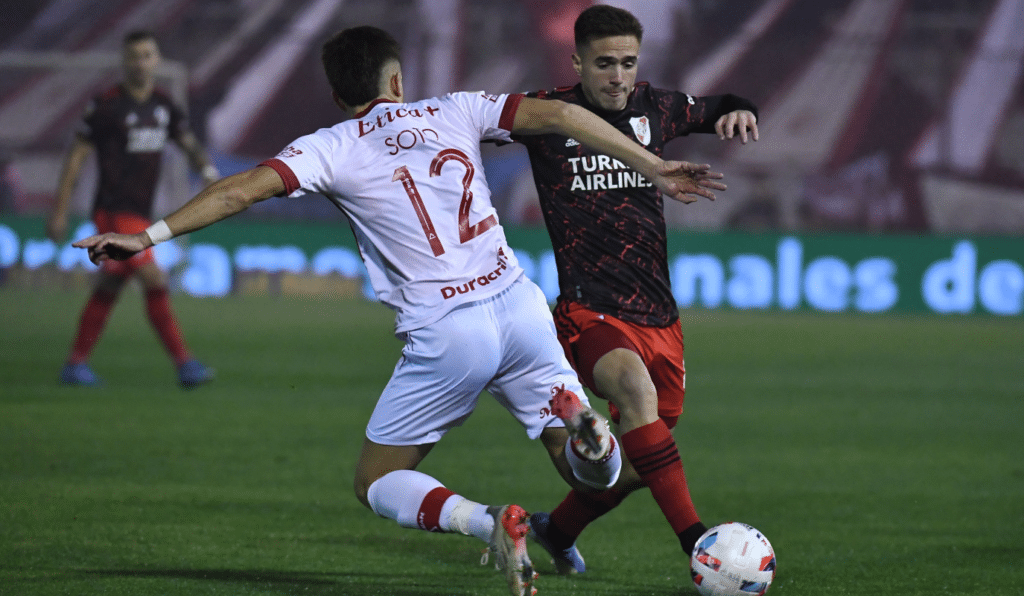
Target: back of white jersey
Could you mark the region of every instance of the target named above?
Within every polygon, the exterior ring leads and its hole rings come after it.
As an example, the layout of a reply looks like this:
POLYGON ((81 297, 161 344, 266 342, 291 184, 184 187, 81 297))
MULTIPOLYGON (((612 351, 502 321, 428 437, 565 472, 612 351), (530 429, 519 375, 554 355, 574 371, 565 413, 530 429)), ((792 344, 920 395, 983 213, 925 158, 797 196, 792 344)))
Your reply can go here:
POLYGON ((311 192, 321 193, 336 203, 348 216, 378 299, 396 310, 396 332, 402 332, 434 322, 458 305, 498 294, 522 274, 498 221, 484 174, 480 150, 481 139, 509 140, 512 121, 521 96, 494 96, 481 93, 456 93, 414 103, 378 102, 349 120, 298 139, 273 159, 263 162, 279 171, 291 197, 311 192))

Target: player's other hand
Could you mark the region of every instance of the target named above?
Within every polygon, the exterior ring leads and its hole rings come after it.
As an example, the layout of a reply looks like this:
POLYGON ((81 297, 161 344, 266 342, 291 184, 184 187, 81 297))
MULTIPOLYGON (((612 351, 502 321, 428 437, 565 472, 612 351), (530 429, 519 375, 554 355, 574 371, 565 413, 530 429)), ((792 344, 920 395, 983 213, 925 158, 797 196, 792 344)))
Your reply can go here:
POLYGON ((720 139, 725 140, 739 136, 742 144, 746 144, 750 138, 755 141, 759 139, 756 115, 748 110, 736 110, 720 117, 715 125, 715 129, 720 139))
POLYGON ((713 201, 716 197, 713 190, 727 190, 726 184, 717 181, 724 178, 724 174, 711 171, 709 164, 695 164, 683 161, 665 161, 657 169, 658 175, 654 181, 657 187, 667 196, 683 203, 692 203, 703 197, 713 201))
POLYGON ((92 236, 73 243, 74 247, 88 249, 89 257, 92 262, 96 264, 108 259, 121 260, 126 260, 152 245, 148 237, 144 232, 140 234, 128 235, 109 233, 92 236))

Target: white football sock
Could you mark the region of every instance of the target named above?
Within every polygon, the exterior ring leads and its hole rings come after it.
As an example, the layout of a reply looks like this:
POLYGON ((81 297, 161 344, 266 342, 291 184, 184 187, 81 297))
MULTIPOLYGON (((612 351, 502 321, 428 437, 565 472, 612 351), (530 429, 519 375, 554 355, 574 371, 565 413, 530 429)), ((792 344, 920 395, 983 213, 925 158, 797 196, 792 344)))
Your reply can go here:
POLYGON ((615 484, 621 471, 621 451, 616 440, 610 436, 611 444, 609 451, 604 457, 596 461, 583 458, 573 449, 571 437, 567 442, 565 450, 567 459, 577 479, 588 486, 602 490, 610 488, 615 484))
MULTIPOLYGON (((367 498, 373 511, 381 517, 394 520, 402 527, 417 529, 427 529, 422 524, 421 514, 424 509, 424 499, 435 489, 444 488, 443 484, 430 476, 413 470, 398 470, 389 473, 372 483, 368 489, 367 498)), ((451 492, 440 508, 436 528, 444 532, 457 532, 489 542, 494 525, 494 518, 487 513, 487 507, 451 492)))
POLYGON ((441 511, 440 524, 446 531, 458 532, 470 536, 474 536, 485 542, 489 542, 495 523, 494 518, 488 513, 485 505, 471 501, 455 494, 446 501, 441 511))
POLYGON ((412 470, 398 470, 389 473, 372 483, 368 489, 367 498, 372 509, 379 516, 397 521, 400 526, 408 528, 420 528, 417 518, 425 496, 436 488, 443 488, 442 484, 431 476, 412 470))

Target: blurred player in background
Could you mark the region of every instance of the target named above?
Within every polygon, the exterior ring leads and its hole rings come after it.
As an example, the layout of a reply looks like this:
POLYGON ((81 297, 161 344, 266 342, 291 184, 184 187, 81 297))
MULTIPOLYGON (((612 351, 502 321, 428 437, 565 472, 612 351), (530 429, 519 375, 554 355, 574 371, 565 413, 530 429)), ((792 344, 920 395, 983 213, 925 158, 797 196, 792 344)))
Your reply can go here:
POLYGON ((350 120, 297 139, 273 159, 210 186, 177 211, 135 235, 103 234, 74 243, 89 250, 93 261, 130 256, 160 242, 219 221, 270 197, 319 193, 329 198, 347 215, 377 297, 396 312, 396 335, 405 342, 403 353, 369 420, 354 482, 357 498, 374 512, 405 527, 470 535, 489 543, 514 595, 530 594, 534 575, 526 550, 527 515, 520 506, 490 507, 464 498, 415 469, 447 431, 462 424, 474 410, 481 391, 488 390, 523 426, 530 438, 540 438, 560 474, 573 488, 608 488, 618 476, 621 459, 605 419, 589 408, 576 375, 562 353, 543 293, 524 274, 506 240, 490 198, 479 150, 482 139, 509 141, 511 134, 565 134, 631 165, 674 197, 723 186, 706 166, 662 161, 586 110, 563 103, 484 93, 459 93, 405 104, 399 46, 389 34, 372 26, 341 31, 323 46, 323 62, 336 105, 354 115, 350 120))
MULTIPOLYGON (((560 342, 583 383, 597 395, 608 400, 613 420, 620 425, 620 439, 626 459, 618 485, 604 492, 573 490, 552 513, 535 513, 531 519, 532 536, 550 552, 560 573, 583 572, 586 566, 574 543, 587 524, 617 506, 629 493, 647 486, 688 555, 705 529, 693 505, 672 430, 682 412, 685 378, 681 325, 669 278, 666 229, 661 192, 653 185, 607 155, 584 148, 570 135, 551 134, 516 138, 527 147, 545 221, 554 248, 560 291, 554 315, 560 342)), ((576 50, 571 60, 582 81, 577 85, 528 95, 583 106, 659 156, 668 140, 694 132, 717 133, 722 138, 757 139, 756 108, 750 101, 732 95, 696 97, 635 82, 643 28, 630 12, 610 6, 594 6, 580 13, 574 27, 576 50)), ((684 204, 697 200, 696 196, 685 196, 684 204)))
MULTIPOLYGON (((125 36, 122 47, 124 77, 122 82, 94 98, 86 110, 81 126, 66 158, 53 210, 47 224, 47 235, 56 242, 62 242, 67 234, 69 203, 85 161, 95 149, 99 168, 99 182, 92 208, 92 218, 99 232, 133 233, 142 231, 149 225, 164 147, 168 138, 176 142, 186 154, 193 168, 200 172, 208 185, 218 179, 219 174, 189 127, 183 110, 162 90, 155 87, 156 73, 161 57, 155 36, 149 31, 134 31, 125 36)), ((143 283, 148 318, 176 365, 180 386, 191 389, 213 379, 213 372, 193 357, 187 347, 170 306, 167 276, 157 265, 150 249, 124 262, 109 261, 103 264, 96 287, 84 308, 70 353, 60 375, 60 382, 70 385, 95 386, 101 382, 88 365, 89 354, 102 333, 109 315, 128 279, 134 275, 143 283)))

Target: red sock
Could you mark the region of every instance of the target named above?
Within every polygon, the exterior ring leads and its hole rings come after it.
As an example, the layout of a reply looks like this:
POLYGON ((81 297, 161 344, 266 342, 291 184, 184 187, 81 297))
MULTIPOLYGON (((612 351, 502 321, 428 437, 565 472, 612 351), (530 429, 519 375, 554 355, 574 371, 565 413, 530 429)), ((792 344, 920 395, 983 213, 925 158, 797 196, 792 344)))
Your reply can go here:
POLYGON ((671 432, 661 419, 621 435, 620 442, 624 453, 650 490, 674 532, 678 534, 700 522, 690 496, 677 446, 671 432))
POLYGON ((97 289, 92 294, 86 304, 81 315, 78 330, 68 360, 71 364, 79 364, 88 360, 91 351, 101 335, 113 306, 116 302, 118 295, 107 291, 97 289))
POLYGON ((417 515, 417 522, 420 528, 432 532, 445 532, 440 526, 440 518, 442 509, 447 499, 456 493, 442 486, 433 489, 424 497, 417 515))
POLYGON ((146 307, 149 319, 167 350, 178 366, 190 359, 190 355, 186 347, 178 325, 171 311, 168 291, 164 289, 151 289, 146 291, 145 298, 146 307))
POLYGON ((590 523, 616 507, 625 499, 628 494, 615 489, 609 489, 599 493, 586 493, 575 490, 570 491, 564 500, 550 514, 549 538, 555 548, 567 548, 573 544, 586 527, 590 523))

